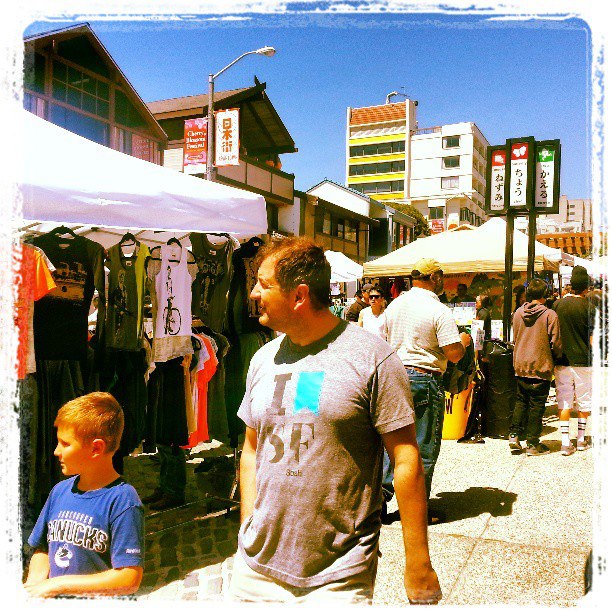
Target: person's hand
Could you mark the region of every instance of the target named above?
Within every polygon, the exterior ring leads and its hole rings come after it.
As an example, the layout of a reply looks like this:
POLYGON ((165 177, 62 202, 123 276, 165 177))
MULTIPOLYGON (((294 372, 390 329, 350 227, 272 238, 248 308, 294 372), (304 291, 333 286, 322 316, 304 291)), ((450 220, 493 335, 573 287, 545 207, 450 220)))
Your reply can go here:
POLYGON ((465 348, 469 347, 472 341, 472 339, 470 335, 465 332, 461 332, 460 336, 461 340, 461 342, 465 348))
POLYGON ((58 594, 56 582, 52 579, 45 579, 40 581, 32 583, 25 582, 24 587, 28 594, 32 597, 45 598, 54 597, 58 594))
POLYGON ((404 583, 407 596, 410 604, 414 605, 419 604, 436 604, 442 599, 442 594, 436 572, 430 565, 426 570, 418 574, 413 571, 406 571, 404 577, 404 583))

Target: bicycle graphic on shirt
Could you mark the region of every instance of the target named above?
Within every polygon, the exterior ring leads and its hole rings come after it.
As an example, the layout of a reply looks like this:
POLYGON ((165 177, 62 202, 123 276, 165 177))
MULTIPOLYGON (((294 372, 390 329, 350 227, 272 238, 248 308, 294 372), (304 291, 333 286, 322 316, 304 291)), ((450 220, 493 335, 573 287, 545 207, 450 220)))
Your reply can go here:
POLYGON ((167 305, 163 312, 164 328, 165 335, 178 335, 181 328, 181 317, 179 309, 173 307, 173 301, 174 297, 172 287, 171 267, 167 266, 167 273, 166 285, 167 293, 167 305))

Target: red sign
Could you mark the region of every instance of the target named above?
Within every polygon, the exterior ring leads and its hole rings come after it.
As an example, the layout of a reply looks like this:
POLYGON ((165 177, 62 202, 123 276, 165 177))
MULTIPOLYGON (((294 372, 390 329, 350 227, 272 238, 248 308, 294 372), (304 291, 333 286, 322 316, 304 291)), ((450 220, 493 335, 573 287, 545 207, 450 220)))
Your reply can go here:
POLYGON ((440 233, 445 231, 444 223, 444 219, 434 219, 429 221, 430 228, 432 233, 440 233))
POLYGON ((492 155, 492 165, 495 166, 505 166, 506 160, 506 154, 505 150, 497 150, 499 151, 494 151, 492 155))
POLYGON ((528 143, 514 143, 511 148, 512 160, 527 160, 529 155, 529 148, 528 143))
POLYGON ((184 138, 183 172, 190 174, 206 173, 207 154, 207 118, 197 118, 185 120, 184 138))

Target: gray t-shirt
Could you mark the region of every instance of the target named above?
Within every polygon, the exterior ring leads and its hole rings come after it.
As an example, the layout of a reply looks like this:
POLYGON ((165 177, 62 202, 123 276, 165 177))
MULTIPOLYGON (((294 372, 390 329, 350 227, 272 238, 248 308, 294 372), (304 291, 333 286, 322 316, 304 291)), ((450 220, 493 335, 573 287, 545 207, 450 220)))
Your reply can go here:
POLYGON ((256 469, 257 494, 252 517, 242 525, 239 535, 239 548, 247 564, 256 571, 296 587, 315 587, 370 569, 377 554, 380 525, 382 462, 383 447, 381 435, 414 423, 412 400, 408 378, 400 360, 387 343, 356 326, 341 321, 328 335, 306 347, 298 347, 284 335, 263 346, 252 358, 247 378, 246 391, 238 416, 257 433, 256 469))

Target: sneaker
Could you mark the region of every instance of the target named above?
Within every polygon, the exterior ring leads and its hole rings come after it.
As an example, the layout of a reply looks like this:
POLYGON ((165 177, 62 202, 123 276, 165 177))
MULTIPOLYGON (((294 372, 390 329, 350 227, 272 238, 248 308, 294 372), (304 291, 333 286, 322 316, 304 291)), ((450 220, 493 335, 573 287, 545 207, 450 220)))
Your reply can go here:
POLYGON ((536 444, 538 445, 528 444, 526 450, 526 454, 529 456, 535 456, 548 454, 551 452, 550 448, 545 445, 541 443, 536 444))
POLYGON ((575 453, 576 449, 573 444, 570 443, 568 446, 562 446, 561 449, 561 455, 565 456, 569 456, 575 453))
POLYGON ((511 452, 512 455, 520 454, 523 452, 523 448, 520 443, 518 436, 514 436, 512 434, 509 438, 509 445, 511 452))
POLYGON ((591 444, 586 441, 586 439, 582 440, 577 440, 576 447, 578 451, 583 451, 587 450, 591 448, 591 444))
POLYGON ((164 495, 162 490, 158 488, 156 488, 150 495, 146 496, 141 499, 142 503, 147 504, 153 503, 159 501, 163 496, 164 495))

